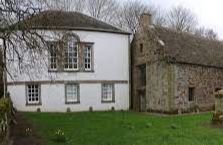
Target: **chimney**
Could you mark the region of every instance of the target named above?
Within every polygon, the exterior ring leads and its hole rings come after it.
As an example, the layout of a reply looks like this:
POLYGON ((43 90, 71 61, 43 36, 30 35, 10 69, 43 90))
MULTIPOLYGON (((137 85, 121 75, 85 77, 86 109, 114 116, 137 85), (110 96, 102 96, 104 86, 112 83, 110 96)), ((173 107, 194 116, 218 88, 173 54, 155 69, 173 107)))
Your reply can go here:
POLYGON ((143 13, 140 17, 139 23, 140 27, 145 28, 147 27, 148 29, 149 25, 152 25, 152 15, 149 13, 143 13))

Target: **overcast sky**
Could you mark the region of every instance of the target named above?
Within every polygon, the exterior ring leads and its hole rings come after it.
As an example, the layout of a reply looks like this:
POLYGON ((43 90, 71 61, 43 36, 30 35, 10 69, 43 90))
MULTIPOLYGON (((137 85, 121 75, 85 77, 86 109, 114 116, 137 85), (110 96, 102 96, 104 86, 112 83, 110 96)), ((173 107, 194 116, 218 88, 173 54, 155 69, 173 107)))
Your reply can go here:
POLYGON ((209 27, 215 30, 218 34, 221 40, 222 39, 223 41, 223 0, 142 0, 146 3, 152 3, 153 5, 161 7, 162 9, 166 9, 167 10, 172 7, 175 6, 181 5, 185 7, 190 9, 196 14, 200 25, 203 26, 209 27))

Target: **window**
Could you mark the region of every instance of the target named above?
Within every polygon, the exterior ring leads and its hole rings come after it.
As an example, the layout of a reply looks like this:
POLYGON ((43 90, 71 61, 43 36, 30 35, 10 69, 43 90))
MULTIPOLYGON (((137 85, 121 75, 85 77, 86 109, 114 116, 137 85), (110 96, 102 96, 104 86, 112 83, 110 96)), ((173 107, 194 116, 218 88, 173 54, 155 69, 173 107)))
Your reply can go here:
POLYGON ((115 97, 114 86, 113 84, 102 84, 102 102, 114 102, 115 101, 115 97))
POLYGON ((141 42, 140 47, 140 53, 144 52, 143 51, 143 44, 141 42))
POLYGON ((75 38, 74 37, 69 37, 67 40, 66 44, 65 42, 65 66, 64 64, 65 70, 77 70, 78 68, 78 46, 75 38))
POLYGON ((49 61, 50 65, 49 63, 50 70, 56 70, 57 68, 57 58, 58 60, 57 56, 58 58, 57 53, 57 47, 55 43, 51 42, 49 45, 49 53, 50 51, 49 57, 49 61))
POLYGON ((77 84, 68 84, 65 86, 65 90, 66 102, 67 104, 72 103, 79 103, 79 85, 77 84))
POLYGON ((221 90, 221 88, 215 88, 215 92, 217 92, 221 90))
POLYGON ((139 74, 140 86, 146 86, 146 64, 142 65, 140 65, 139 68, 139 74))
POLYGON ((189 101, 194 101, 194 88, 193 87, 189 87, 189 93, 188 91, 189 97, 189 101))
POLYGON ((91 67, 92 64, 91 59, 92 61, 91 47, 92 46, 86 46, 84 49, 84 69, 88 71, 89 70, 91 70, 92 66, 91 67))
POLYGON ((30 105, 35 104, 40 104, 40 86, 37 84, 31 84, 33 85, 29 85, 25 86, 28 87, 26 89, 27 93, 26 91, 27 97, 27 104, 32 104, 30 105))

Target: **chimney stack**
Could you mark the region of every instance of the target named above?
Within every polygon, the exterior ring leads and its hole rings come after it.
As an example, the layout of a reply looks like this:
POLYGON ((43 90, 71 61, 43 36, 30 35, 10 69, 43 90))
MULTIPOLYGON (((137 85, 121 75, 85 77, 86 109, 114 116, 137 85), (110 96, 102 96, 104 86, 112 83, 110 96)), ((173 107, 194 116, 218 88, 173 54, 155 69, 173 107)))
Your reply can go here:
POLYGON ((140 16, 140 20, 139 23, 140 27, 145 28, 147 27, 148 29, 149 25, 152 25, 152 15, 149 13, 144 13, 140 16))

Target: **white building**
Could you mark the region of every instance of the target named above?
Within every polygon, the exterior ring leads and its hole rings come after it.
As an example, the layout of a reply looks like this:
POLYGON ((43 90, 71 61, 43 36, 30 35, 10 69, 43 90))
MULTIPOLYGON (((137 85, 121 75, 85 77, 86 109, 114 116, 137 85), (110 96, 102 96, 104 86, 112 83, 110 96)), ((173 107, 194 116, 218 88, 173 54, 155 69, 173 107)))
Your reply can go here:
POLYGON ((11 72, 13 72, 13 79, 9 76, 7 77, 8 89, 15 107, 20 111, 36 111, 39 107, 41 111, 50 112, 65 112, 69 107, 71 111, 88 111, 90 107, 94 110, 110 110, 113 106, 117 111, 122 109, 126 110, 129 109, 129 55, 130 51, 129 42, 129 34, 112 26, 77 12, 45 11, 32 18, 35 22, 32 27, 39 30, 39 34, 43 35, 48 42, 51 49, 51 51, 46 53, 45 58, 41 58, 33 61, 38 61, 47 60, 48 67, 35 65, 37 66, 33 68, 26 68, 30 71, 29 75, 11 67, 18 65, 15 60, 8 62, 8 67, 11 72), (34 74, 40 69, 41 74, 34 74), (61 46, 59 42, 63 42, 61 46))

